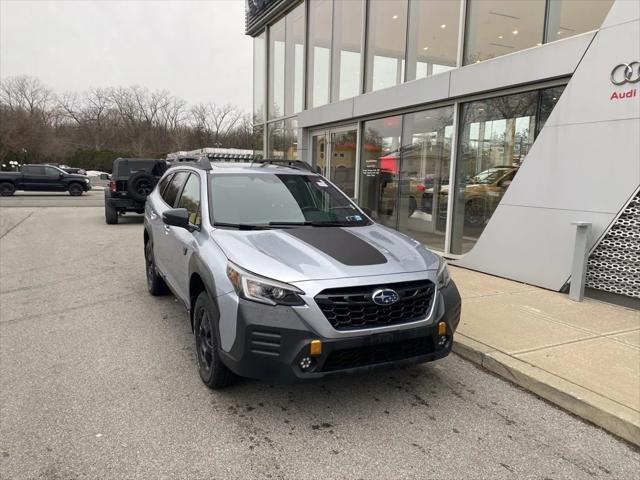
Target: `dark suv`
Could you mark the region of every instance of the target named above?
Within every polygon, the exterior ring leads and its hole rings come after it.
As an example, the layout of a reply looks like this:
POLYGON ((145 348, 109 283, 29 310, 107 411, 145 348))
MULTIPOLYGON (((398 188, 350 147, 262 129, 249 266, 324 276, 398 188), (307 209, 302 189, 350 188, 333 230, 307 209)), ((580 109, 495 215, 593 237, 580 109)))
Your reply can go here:
POLYGON ((147 195, 152 191, 158 180, 168 168, 165 160, 155 159, 129 158, 119 158, 114 161, 109 189, 105 189, 105 219, 107 224, 118 224, 118 215, 128 212, 143 213, 147 195))

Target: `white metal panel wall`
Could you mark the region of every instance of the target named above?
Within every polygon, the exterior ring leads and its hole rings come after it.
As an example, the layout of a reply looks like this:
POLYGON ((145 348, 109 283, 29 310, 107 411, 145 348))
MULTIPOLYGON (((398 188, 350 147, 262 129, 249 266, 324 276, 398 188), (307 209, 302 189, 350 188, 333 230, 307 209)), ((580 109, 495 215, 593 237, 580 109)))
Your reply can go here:
POLYGON ((640 23, 638 12, 640 2, 617 0, 600 30, 587 50, 549 119, 530 151, 525 161, 475 246, 468 254, 455 264, 557 290, 569 279, 575 231, 571 221, 588 221, 593 223, 590 239, 591 248, 623 207, 640 183, 640 91, 634 96, 620 100, 610 99, 613 92, 623 93, 633 89, 640 90, 640 83, 616 86, 611 83, 610 73, 616 65, 640 60, 640 23))

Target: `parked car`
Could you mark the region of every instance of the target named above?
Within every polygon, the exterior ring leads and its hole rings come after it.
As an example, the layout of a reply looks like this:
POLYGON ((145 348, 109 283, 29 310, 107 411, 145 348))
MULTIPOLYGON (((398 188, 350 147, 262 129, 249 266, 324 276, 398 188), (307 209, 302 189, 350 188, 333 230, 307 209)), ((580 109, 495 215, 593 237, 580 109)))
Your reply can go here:
POLYGON ((143 213, 147 195, 152 191, 158 180, 168 168, 166 161, 158 159, 128 158, 119 158, 114 161, 108 189, 105 189, 105 220, 107 224, 117 224, 119 216, 128 212, 143 213))
POLYGON ((144 245, 147 287, 152 296, 172 291, 188 310, 195 339, 199 373, 203 382, 213 389, 229 385, 236 375, 279 382, 299 381, 369 371, 384 367, 422 363, 442 358, 450 353, 454 333, 460 320, 461 300, 444 260, 413 239, 373 222, 349 197, 303 162, 261 160, 250 163, 211 163, 205 157, 196 165, 177 165, 169 169, 147 198, 144 221, 144 245))
POLYGON ((69 167, 63 166, 65 167, 58 167, 62 170, 68 173, 82 175, 87 175, 87 171, 85 169, 79 168, 69 167))
POLYGON ((61 191, 68 191, 70 195, 75 196, 81 195, 85 192, 91 190, 92 186, 89 178, 83 175, 70 174, 57 167, 46 165, 26 164, 21 167, 21 172, 0 172, 0 195, 5 196, 9 196, 14 194, 16 190, 33 191, 48 191, 52 192, 61 191))

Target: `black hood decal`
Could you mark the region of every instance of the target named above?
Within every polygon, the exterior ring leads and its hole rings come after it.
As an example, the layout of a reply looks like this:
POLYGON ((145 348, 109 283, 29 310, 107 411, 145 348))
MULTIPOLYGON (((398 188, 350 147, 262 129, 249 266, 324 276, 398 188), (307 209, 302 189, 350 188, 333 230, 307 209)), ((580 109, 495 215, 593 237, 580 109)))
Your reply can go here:
POLYGON ((289 234, 325 253, 344 265, 355 266, 377 265, 387 263, 386 257, 378 250, 367 242, 343 229, 336 227, 318 227, 314 228, 301 228, 284 230, 289 234))

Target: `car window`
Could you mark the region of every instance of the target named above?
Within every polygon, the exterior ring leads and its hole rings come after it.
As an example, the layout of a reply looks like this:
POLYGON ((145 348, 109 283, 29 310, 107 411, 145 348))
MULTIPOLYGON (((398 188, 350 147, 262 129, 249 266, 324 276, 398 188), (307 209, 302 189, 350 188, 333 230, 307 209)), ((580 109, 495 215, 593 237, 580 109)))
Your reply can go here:
POLYGON ((200 212, 200 178, 198 174, 192 173, 189 177, 182 192, 178 205, 179 208, 187 208, 189 215, 189 223, 196 225, 200 225, 201 221, 200 212))
POLYGON ((169 174, 159 183, 158 187, 158 191, 161 196, 162 196, 164 191, 168 184, 171 180, 173 176, 173 174, 169 174))
POLYGON ((51 167, 44 167, 44 174, 50 177, 59 177, 60 173, 62 173, 61 171, 55 168, 51 167))
POLYGON ((170 183, 165 190, 162 195, 162 197, 167 204, 171 207, 173 207, 175 203, 177 196, 181 189, 188 175, 188 172, 181 171, 183 172, 177 172, 173 177, 170 183))
POLYGON ((44 167, 42 166, 24 166, 22 170, 24 174, 33 175, 45 175, 44 167))
POLYGON ((311 222, 315 224, 338 224, 348 226, 367 225, 368 221, 354 205, 335 188, 321 177, 315 175, 267 174, 215 174, 210 183, 210 194, 214 223, 246 224, 295 223, 311 222))

